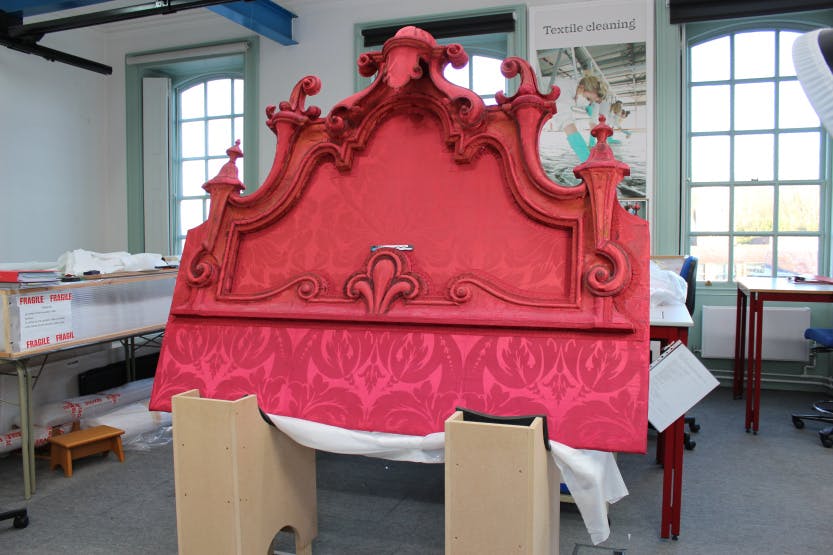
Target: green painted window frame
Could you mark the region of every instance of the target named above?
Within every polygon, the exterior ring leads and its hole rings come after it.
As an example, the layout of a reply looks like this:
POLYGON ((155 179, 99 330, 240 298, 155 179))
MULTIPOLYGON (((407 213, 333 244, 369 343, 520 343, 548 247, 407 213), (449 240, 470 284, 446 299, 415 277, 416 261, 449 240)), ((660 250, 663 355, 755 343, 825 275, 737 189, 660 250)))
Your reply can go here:
MULTIPOLYGON (((168 77, 172 80, 171 103, 169 111, 170 160, 172 164, 177 147, 174 142, 177 135, 173 128, 176 124, 174 88, 177 84, 215 76, 240 75, 244 80, 244 140, 246 147, 243 163, 244 174, 252 185, 247 185, 247 193, 256 190, 258 170, 258 136, 260 110, 258 105, 259 37, 253 36, 225 42, 183 46, 176 49, 126 54, 126 60, 133 56, 142 56, 169 55, 171 59, 142 63, 125 63, 126 144, 127 231, 129 252, 145 252, 144 198, 142 144, 142 78, 147 77, 168 77), (241 42, 248 43, 245 51, 238 54, 240 62, 233 61, 235 54, 210 54, 212 47, 241 42), (176 57, 179 52, 198 52, 201 48, 210 53, 182 58, 176 57)), ((169 209, 170 249, 174 249, 177 235, 176 223, 173 218, 173 211, 169 209)), ((174 203, 176 196, 172 190, 170 198, 174 203)), ((175 184, 172 176, 172 189, 175 184)), ((172 169, 171 174, 178 174, 172 169)))
MULTIPOLYGON (((728 288, 735 288, 734 261, 734 238, 751 234, 735 230, 731 219, 734 212, 734 191, 746 185, 732 181, 713 185, 727 185, 730 189, 730 222, 728 232, 692 232, 691 227, 691 197, 693 190, 713 184, 693 184, 690 179, 691 173, 690 144, 692 138, 704 134, 691 132, 691 104, 689 92, 692 86, 702 85, 690 81, 690 70, 689 63, 692 47, 725 36, 756 30, 772 30, 807 31, 814 28, 829 26, 833 23, 833 9, 820 12, 807 12, 792 15, 750 18, 687 24, 684 28, 681 42, 683 49, 681 79, 682 106, 681 149, 681 176, 683 184, 681 203, 681 252, 688 252, 693 238, 699 236, 726 236, 729 243, 729 256, 726 280, 706 282, 710 285, 728 288)), ((774 229, 768 232, 756 232, 752 235, 771 236, 776 244, 779 237, 796 236, 813 236, 819 238, 818 272, 829 274, 831 261, 830 252, 832 245, 830 240, 832 199, 831 191, 833 160, 831 156, 831 140, 821 127, 821 171, 819 180, 814 181, 821 184, 821 202, 819 231, 802 233, 784 232, 774 229)), ((777 176, 761 184, 772 184, 776 190, 773 207, 774 214, 779 213, 778 189, 789 184, 782 184, 777 176)), ((777 250, 773 254, 772 273, 777 272, 778 266, 777 250)), ((777 134, 782 133, 776 122, 773 132, 777 134)), ((776 76, 770 81, 777 84, 782 77, 776 76)), ((733 77, 730 81, 733 88, 735 81, 733 77)), ((733 128, 729 136, 736 134, 733 128)))
MULTIPOLYGON (((174 140, 172 141, 171 156, 174 166, 185 161, 201 161, 208 166, 211 160, 218 164, 223 164, 229 160, 227 154, 209 154, 207 146, 202 156, 192 157, 185 157, 182 153, 181 125, 186 122, 200 121, 206 124, 203 139, 208 141, 208 121, 220 119, 230 119, 232 136, 238 136, 234 133, 235 113, 211 116, 207 114, 192 118, 181 118, 181 95, 195 86, 204 85, 216 80, 231 80, 232 96, 231 101, 234 106, 234 91, 233 80, 243 80, 245 97, 245 79, 242 71, 236 72, 225 72, 211 73, 182 81, 177 81, 172 84, 173 118, 174 140)), ((181 229, 181 202, 201 200, 203 221, 208 218, 210 196, 206 190, 197 195, 184 195, 180 172, 173 172, 171 179, 171 232, 172 254, 181 254, 180 245, 184 246, 185 234, 181 229)), ((212 179, 216 174, 209 170, 205 180, 212 179)), ((245 166, 241 178, 245 180, 245 166)), ((245 119, 245 98, 244 99, 244 111, 242 115, 245 119)), ((228 148, 233 144, 230 137, 228 148)), ((203 94, 208 94, 206 89, 203 94)))

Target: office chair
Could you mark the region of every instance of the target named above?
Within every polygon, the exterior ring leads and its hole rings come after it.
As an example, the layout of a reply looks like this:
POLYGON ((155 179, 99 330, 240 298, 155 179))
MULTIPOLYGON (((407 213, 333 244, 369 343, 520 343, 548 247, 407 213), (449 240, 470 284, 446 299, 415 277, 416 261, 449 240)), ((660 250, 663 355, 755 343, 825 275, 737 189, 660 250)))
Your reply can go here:
MULTIPOLYGON (((697 257, 689 255, 684 260, 679 274, 684 278, 687 284, 687 291, 685 304, 689 314, 693 317, 695 306, 696 280, 698 261, 697 257)), ((693 416, 686 416, 684 420, 689 428, 689 432, 684 433, 684 445, 687 450, 693 450, 697 443, 691 440, 690 433, 697 433, 700 429, 700 425, 696 423, 696 418, 693 416)))
MULTIPOLYGON (((791 414, 793 424, 798 429, 804 428, 804 420, 809 420, 822 422, 831 424, 832 426, 819 430, 818 434, 823 446, 829 448, 833 447, 833 400, 823 400, 815 402, 812 406, 815 412, 811 413, 795 413, 791 414)), ((811 350, 811 356, 815 357, 816 353, 833 351, 833 329, 825 328, 808 328, 804 334, 805 338, 813 341, 814 345, 811 350)))
POLYGON ((19 529, 25 528, 29 523, 29 519, 27 513, 27 509, 24 508, 5 512, 0 512, 0 521, 9 519, 13 519, 13 527, 19 529))

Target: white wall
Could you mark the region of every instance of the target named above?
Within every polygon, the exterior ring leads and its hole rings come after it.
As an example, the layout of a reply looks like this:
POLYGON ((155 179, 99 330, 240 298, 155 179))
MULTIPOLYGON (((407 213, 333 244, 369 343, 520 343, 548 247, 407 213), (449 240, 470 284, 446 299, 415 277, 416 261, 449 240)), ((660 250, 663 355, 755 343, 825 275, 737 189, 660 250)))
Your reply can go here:
MULTIPOLYGON (((0 262, 56 260, 61 253, 78 248, 103 252, 127 249, 124 55, 249 36, 253 32, 207 10, 191 11, 47 35, 41 44, 113 66, 113 75, 106 76, 0 47, 0 125, 6 140, 0 151, 0 262)), ((260 108, 288 99, 294 84, 308 73, 320 76, 323 82, 322 93, 308 101, 325 111, 353 92, 355 67, 353 24, 519 3, 505 0, 480 1, 472 0, 406 2, 383 0, 278 0, 279 4, 299 15, 293 29, 298 45, 284 47, 268 39, 261 38, 260 108)), ((260 135, 260 181, 267 175, 275 151, 275 137, 263 124, 260 135)), ((528 5, 553 4, 559 1, 529 0, 528 5)))
MULTIPOLYGON (((49 62, 39 57, 0 47, 0 126, 4 138, 0 153, 0 261, 35 260, 55 260, 63 251, 82 246, 93 249, 110 249, 120 244, 119 237, 112 238, 104 210, 110 207, 107 179, 110 138, 108 132, 108 77, 62 64, 49 62)), ((105 42, 94 32, 42 41, 44 45, 95 60, 105 59, 105 42)))

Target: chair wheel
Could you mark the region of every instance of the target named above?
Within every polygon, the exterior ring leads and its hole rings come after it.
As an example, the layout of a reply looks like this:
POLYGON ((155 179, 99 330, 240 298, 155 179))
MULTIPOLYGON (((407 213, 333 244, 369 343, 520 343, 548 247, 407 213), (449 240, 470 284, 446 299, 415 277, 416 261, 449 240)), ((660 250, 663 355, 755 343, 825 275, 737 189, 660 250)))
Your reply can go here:
POLYGON ((692 440, 691 439, 689 434, 685 432, 684 437, 684 445, 685 449, 690 451, 694 449, 696 446, 696 442, 692 440))
POLYGON ((823 433, 825 432, 820 430, 819 435, 821 442, 824 447, 829 448, 833 447, 833 437, 829 434, 823 433))
POLYGON ((804 428, 805 425, 803 420, 800 418, 796 416, 792 416, 792 422, 795 427, 795 428, 800 429, 804 428))
POLYGON ((17 516, 13 519, 13 527, 18 529, 22 529, 28 526, 29 522, 29 519, 27 515, 23 515, 17 516))

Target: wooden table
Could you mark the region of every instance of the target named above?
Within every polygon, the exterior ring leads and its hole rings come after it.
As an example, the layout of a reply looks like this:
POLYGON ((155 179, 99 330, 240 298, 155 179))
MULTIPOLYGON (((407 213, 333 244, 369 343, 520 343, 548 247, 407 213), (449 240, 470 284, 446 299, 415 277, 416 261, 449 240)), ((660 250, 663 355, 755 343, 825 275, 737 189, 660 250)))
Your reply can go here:
MULTIPOLYGON (((661 537, 677 539, 680 531, 682 487, 683 450, 685 415, 683 414, 659 435, 658 441, 662 444, 661 454, 663 469, 663 493, 662 498, 661 537)), ((652 307, 650 319, 650 338, 661 343, 663 347, 678 340, 687 345, 689 328, 693 326, 693 321, 685 305, 675 305, 652 307)))
POLYGON ((125 348, 125 357, 129 372, 134 363, 136 337, 160 334, 165 328, 177 273, 174 269, 127 273, 81 281, 29 286, 9 284, 0 287, 0 361, 14 364, 17 374, 21 429, 24 493, 26 500, 35 492, 35 464, 31 398, 34 381, 28 362, 36 357, 41 357, 43 369, 47 357, 59 351, 109 342, 121 341, 125 348), (22 310, 21 298, 43 297, 44 305, 50 304, 50 297, 57 296, 55 303, 68 303, 52 319, 62 321, 68 331, 57 340, 53 337, 43 342, 26 341, 26 317, 22 310))
POLYGON ((765 301, 799 302, 797 303, 833 302, 833 285, 814 283, 797 283, 786 278, 739 278, 737 282, 737 297, 734 364, 733 373, 733 396, 739 399, 743 394, 744 366, 746 370, 746 408, 745 427, 747 432, 751 431, 756 435, 759 429, 762 356, 763 310, 765 301), (748 328, 749 334, 745 345, 744 339, 748 328))

